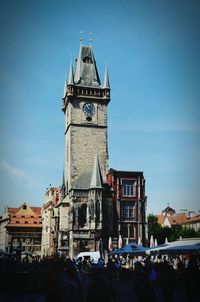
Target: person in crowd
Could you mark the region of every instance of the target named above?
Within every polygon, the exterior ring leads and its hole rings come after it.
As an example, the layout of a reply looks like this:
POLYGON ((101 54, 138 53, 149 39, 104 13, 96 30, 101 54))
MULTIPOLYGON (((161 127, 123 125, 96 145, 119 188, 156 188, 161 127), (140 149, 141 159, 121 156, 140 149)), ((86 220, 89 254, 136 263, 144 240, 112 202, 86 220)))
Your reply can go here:
POLYGON ((97 269, 95 270, 94 270, 92 275, 93 277, 93 279, 88 288, 87 295, 86 293, 86 298, 85 302, 114 302, 116 297, 116 295, 115 291, 110 282, 109 283, 105 276, 104 270, 101 270, 97 269))
POLYGON ((62 272, 61 276, 59 289, 60 291, 60 302, 81 302, 83 299, 83 292, 80 275, 76 268, 76 267, 69 257, 65 262, 65 266, 63 271, 62 272))

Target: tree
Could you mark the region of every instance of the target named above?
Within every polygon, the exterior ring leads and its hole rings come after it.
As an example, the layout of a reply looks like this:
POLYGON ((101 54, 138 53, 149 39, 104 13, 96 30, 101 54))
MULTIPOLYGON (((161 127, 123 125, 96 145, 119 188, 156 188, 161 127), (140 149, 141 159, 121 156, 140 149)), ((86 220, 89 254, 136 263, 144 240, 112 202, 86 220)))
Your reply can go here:
POLYGON ((187 238, 196 237, 200 237, 200 229, 198 230, 197 231, 191 228, 186 228, 181 225, 177 225, 170 227, 172 228, 166 227, 167 226, 163 227, 158 223, 158 217, 152 214, 149 214, 147 218, 148 222, 148 236, 149 240, 152 234, 153 236, 153 237, 157 239, 158 243, 158 244, 162 244, 165 242, 165 238, 168 238, 169 241, 174 241, 180 238, 180 237, 187 238))

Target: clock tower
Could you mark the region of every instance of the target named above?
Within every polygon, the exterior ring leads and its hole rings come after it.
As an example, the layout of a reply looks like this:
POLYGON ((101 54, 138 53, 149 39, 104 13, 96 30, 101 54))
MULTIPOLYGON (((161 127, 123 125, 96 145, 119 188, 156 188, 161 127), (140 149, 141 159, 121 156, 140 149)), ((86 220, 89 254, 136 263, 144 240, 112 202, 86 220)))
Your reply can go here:
POLYGON ((99 163, 103 181, 106 182, 106 174, 108 170, 108 157, 107 134, 107 106, 110 100, 110 87, 107 69, 106 67, 104 82, 102 86, 101 83, 98 72, 92 46, 85 46, 81 45, 76 63, 74 73, 72 63, 70 66, 69 76, 68 80, 65 84, 62 109, 65 114, 65 165, 64 169, 65 187, 65 194, 68 194, 73 188, 75 181, 83 170, 93 167, 95 156, 98 154, 99 163))
POLYGON ((74 68, 70 64, 69 76, 64 88, 63 104, 62 109, 65 115, 65 154, 64 167, 63 204, 66 205, 68 221, 66 228, 68 239, 68 245, 70 257, 76 256, 79 252, 89 250, 96 250, 101 239, 108 230, 107 224, 109 215, 103 213, 108 213, 108 204, 113 202, 107 199, 106 186, 106 178, 108 170, 108 153, 107 130, 107 106, 110 100, 110 89, 108 73, 106 67, 103 85, 101 83, 91 43, 89 46, 81 44, 74 68))

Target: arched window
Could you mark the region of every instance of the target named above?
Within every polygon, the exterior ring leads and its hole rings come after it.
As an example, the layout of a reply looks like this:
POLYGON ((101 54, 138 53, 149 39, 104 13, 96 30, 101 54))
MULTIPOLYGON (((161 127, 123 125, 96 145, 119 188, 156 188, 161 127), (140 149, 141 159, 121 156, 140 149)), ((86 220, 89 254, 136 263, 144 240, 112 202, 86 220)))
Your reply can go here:
POLYGON ((78 214, 78 219, 79 227, 84 227, 85 223, 86 225, 87 219, 87 206, 85 202, 84 204, 83 204, 79 207, 78 214))

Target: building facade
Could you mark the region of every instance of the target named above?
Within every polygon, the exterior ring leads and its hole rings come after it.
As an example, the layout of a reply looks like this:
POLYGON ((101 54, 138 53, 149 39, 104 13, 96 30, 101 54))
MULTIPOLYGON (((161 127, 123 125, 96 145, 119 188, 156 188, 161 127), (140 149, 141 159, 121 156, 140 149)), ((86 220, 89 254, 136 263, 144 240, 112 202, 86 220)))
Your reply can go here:
POLYGON ((132 171, 119 171, 112 169, 110 169, 107 176, 107 181, 108 185, 112 188, 113 192, 114 214, 113 212, 114 226, 114 230, 113 237, 118 237, 120 233, 125 243, 131 241, 140 242, 144 245, 146 244, 147 234, 147 223, 146 214, 147 198, 145 194, 145 180, 142 172, 132 171))
POLYGON ((31 252, 34 255, 41 255, 41 240, 42 230, 41 211, 41 207, 32 207, 25 203, 18 208, 6 208, 1 221, 1 234, 3 234, 1 241, 1 244, 4 251, 11 252, 18 249, 31 252))
POLYGON ((188 215, 185 221, 182 222, 182 226, 186 228, 193 229, 196 231, 199 231, 200 229, 200 214, 198 213, 193 213, 193 215, 192 216, 188 215))
POLYGON ((57 247, 56 240, 55 241, 56 235, 56 222, 54 213, 55 213, 54 207, 60 202, 60 188, 54 187, 50 187, 46 190, 45 197, 45 201, 41 211, 42 221, 42 230, 41 251, 41 256, 47 256, 54 255, 56 251, 57 247))

